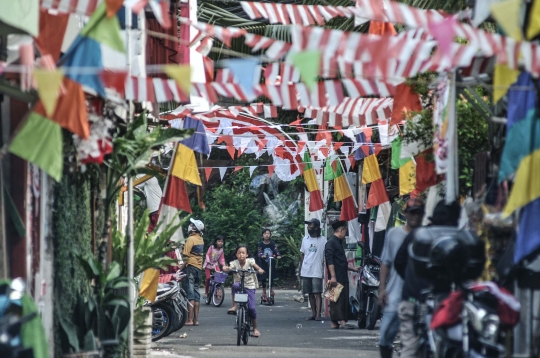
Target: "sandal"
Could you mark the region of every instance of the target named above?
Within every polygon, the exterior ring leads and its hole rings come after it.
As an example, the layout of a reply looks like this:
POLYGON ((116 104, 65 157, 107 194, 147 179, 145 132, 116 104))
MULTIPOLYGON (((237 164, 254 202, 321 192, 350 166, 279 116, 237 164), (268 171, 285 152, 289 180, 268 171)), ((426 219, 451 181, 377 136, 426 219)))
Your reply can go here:
POLYGON ((229 309, 227 312, 228 315, 236 315, 236 310, 234 309, 229 309))
POLYGON ((251 336, 255 338, 259 338, 260 337, 260 333, 259 331, 257 335, 257 333, 253 333, 251 336))
POLYGON ((264 302, 267 302, 268 300, 267 296, 261 296, 261 300, 264 302))
POLYGON ((311 316, 309 317, 308 317, 304 320, 308 321, 315 320, 315 317, 311 316))

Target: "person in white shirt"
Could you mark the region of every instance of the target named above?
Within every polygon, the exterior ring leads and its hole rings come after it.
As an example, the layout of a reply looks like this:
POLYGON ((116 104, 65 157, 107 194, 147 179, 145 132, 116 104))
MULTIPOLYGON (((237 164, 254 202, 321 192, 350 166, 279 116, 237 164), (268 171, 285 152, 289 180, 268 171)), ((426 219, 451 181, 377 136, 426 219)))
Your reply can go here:
POLYGON ((322 294, 323 290, 324 264, 324 252, 327 239, 321 235, 320 221, 315 218, 305 222, 308 226, 308 235, 303 238, 301 248, 301 256, 300 275, 302 278, 303 294, 308 294, 312 315, 305 320, 310 320, 321 321, 322 294))

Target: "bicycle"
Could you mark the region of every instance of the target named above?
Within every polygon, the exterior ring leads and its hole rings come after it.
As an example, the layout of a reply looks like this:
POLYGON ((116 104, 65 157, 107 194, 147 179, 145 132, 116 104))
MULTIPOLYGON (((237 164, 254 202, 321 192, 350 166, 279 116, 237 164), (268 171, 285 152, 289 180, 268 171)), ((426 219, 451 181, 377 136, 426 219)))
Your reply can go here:
POLYGON ((245 274, 254 274, 257 272, 251 269, 247 270, 243 269, 238 270, 236 269, 230 269, 229 273, 236 273, 240 274, 241 278, 240 288, 238 292, 234 295, 234 300, 237 304, 235 329, 237 329, 237 346, 241 346, 240 345, 241 340, 245 345, 247 345, 249 337, 253 332, 253 326, 251 317, 247 313, 248 309, 247 305, 248 299, 248 295, 245 290, 244 286, 245 274))
POLYGON ((225 291, 223 284, 224 284, 227 277, 227 273, 220 272, 216 270, 213 275, 211 275, 210 279, 209 290, 208 294, 205 300, 205 302, 208 306, 212 301, 215 307, 220 307, 224 301, 225 291))

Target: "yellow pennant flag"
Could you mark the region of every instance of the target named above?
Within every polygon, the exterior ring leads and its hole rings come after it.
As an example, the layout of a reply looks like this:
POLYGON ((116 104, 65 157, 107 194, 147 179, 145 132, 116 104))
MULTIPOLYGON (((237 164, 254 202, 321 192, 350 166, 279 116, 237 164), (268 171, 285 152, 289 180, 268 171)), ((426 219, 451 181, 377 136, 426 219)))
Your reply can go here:
POLYGON ((379 168, 379 164, 377 158, 375 154, 365 157, 364 161, 362 175, 362 184, 367 184, 372 182, 378 179, 382 178, 382 176, 379 168))
POLYGON ((47 116, 51 117, 54 113, 56 107, 60 89, 64 75, 60 69, 52 71, 40 69, 35 69, 34 74, 36 80, 38 93, 41 100, 45 109, 47 116))
POLYGON ((191 183, 196 185, 203 186, 200 178, 197 164, 193 150, 183 144, 179 144, 176 153, 172 169, 172 175, 183 180, 191 183))
POLYGON ((190 65, 164 65, 163 68, 164 72, 170 77, 175 80, 179 87, 183 90, 185 95, 189 96, 191 88, 191 70, 190 65))
POLYGON ((506 34, 516 40, 521 41, 523 37, 521 30, 521 0, 508 0, 506 1, 498 2, 491 5, 491 11, 492 15, 506 34))
POLYGON ((144 271, 140 285, 139 295, 145 298, 151 302, 154 302, 157 295, 157 291, 158 287, 160 270, 150 268, 144 271))
POLYGON ((529 25, 526 31, 527 40, 528 39, 530 40, 540 33, 540 1, 536 0, 534 0, 529 13, 529 25))
POLYGON ((402 196, 411 193, 415 189, 416 183, 416 166, 413 160, 409 160, 408 162, 399 168, 399 184, 400 196, 402 196))
POLYGON ((508 91, 509 87, 516 82, 520 72, 517 70, 510 69, 507 65, 503 64, 495 64, 493 84, 494 85, 493 92, 493 104, 497 103, 508 91))

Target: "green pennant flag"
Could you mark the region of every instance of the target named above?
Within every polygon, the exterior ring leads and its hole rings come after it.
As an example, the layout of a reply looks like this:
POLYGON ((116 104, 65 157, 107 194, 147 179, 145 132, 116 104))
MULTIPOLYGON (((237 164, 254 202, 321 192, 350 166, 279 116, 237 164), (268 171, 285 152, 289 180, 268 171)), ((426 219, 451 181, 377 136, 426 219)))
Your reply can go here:
POLYGON ((21 130, 14 138, 9 148, 10 152, 36 165, 49 174, 54 179, 58 182, 61 180, 63 168, 63 154, 62 150, 63 144, 61 126, 54 122, 34 112, 32 112, 21 130))
POLYGON ((391 165, 392 169, 398 169, 411 160, 411 158, 402 159, 400 158, 401 154, 402 141, 401 137, 398 136, 391 144, 392 144, 392 150, 391 165))
POLYGON ((336 160, 336 157, 335 157, 330 156, 327 160, 325 164, 324 175, 324 180, 326 181, 335 179, 338 176, 336 172, 337 168, 339 165, 336 160))
POLYGON ((310 91, 317 84, 318 76, 320 68, 321 54, 320 50, 312 50, 294 54, 292 57, 292 61, 294 66, 299 70, 301 78, 310 91))
POLYGON ((107 11, 105 3, 103 2, 96 8, 89 21, 81 31, 80 35, 91 38, 98 42, 106 45, 115 50, 125 53, 124 42, 120 34, 121 29, 119 21, 117 16, 107 17, 107 11))

